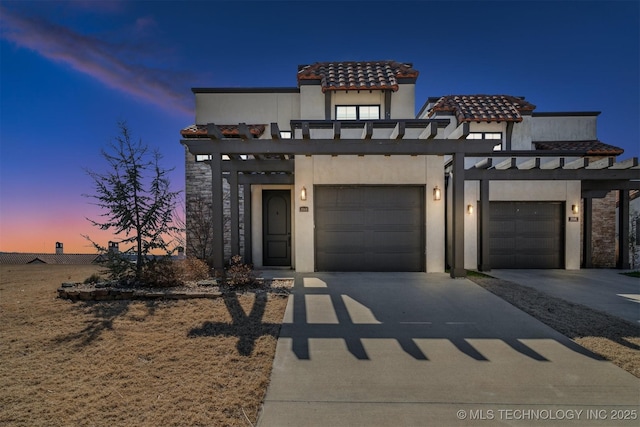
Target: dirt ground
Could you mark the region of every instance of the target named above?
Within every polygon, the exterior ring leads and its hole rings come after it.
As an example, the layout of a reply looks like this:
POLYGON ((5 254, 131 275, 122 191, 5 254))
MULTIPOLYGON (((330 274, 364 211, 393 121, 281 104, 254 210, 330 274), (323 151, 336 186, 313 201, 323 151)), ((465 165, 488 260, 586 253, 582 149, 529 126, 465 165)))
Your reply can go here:
POLYGON ((99 269, 92 266, 21 265, 0 265, 0 426, 247 426, 255 421, 269 381, 276 342, 287 301, 284 297, 251 294, 213 299, 165 301, 70 302, 56 298, 56 290, 62 282, 83 280, 99 269))
POLYGON ((488 277, 478 277, 471 275, 469 279, 568 337, 583 347, 615 364, 640 378, 640 326, 579 304, 572 303, 546 294, 534 289, 507 281, 488 277))

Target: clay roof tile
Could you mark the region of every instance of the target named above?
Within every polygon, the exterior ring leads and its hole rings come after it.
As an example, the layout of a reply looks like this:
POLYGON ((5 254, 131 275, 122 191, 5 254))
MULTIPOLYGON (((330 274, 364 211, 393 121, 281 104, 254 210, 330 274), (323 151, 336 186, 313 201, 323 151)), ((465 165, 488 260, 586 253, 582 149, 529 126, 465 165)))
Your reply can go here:
POLYGON ((349 62, 320 62, 309 65, 300 65, 298 73, 298 83, 307 80, 319 80, 323 91, 332 90, 361 90, 390 89, 394 91, 398 91, 398 79, 417 79, 419 72, 412 68, 412 64, 402 63, 394 61, 377 61, 361 62, 351 61, 349 62))
POLYGON ((429 112, 429 116, 432 116, 438 112, 450 112, 455 114, 459 122, 499 122, 503 121, 512 122, 518 122, 522 121, 522 112, 530 112, 535 109, 535 105, 529 103, 522 98, 506 95, 450 95, 441 97, 434 105, 429 112))

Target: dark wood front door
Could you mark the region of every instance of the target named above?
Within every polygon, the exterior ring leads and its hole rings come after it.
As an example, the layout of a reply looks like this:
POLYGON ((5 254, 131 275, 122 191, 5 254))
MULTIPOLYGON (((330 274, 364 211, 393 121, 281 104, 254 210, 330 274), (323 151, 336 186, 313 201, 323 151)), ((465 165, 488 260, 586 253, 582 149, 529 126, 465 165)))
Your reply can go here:
POLYGON ((263 193, 263 264, 266 266, 291 266, 291 196, 289 190, 265 190, 263 193))

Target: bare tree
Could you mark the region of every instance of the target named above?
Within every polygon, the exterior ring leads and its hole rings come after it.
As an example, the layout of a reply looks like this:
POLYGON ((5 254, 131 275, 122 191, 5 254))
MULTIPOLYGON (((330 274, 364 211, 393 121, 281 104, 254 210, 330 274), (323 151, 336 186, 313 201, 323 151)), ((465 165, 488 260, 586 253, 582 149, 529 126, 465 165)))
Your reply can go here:
MULTIPOLYGON (((193 256, 202 260, 210 264, 213 254, 213 246, 215 238, 224 239, 224 236, 215 236, 212 220, 213 214, 213 207, 212 200, 198 196, 187 201, 186 225, 186 248, 188 256, 193 256)), ((230 218, 226 214, 223 218, 225 229, 229 226, 230 218)), ((223 197, 223 203, 228 203, 230 196, 225 190, 223 197)))
MULTIPOLYGON (((148 254, 155 250, 162 250, 169 254, 168 242, 164 241, 167 235, 176 228, 172 224, 176 201, 180 192, 171 191, 168 174, 173 169, 165 169, 160 165, 161 155, 158 150, 152 150, 140 140, 136 142, 132 141, 129 129, 125 122, 118 122, 120 133, 107 148, 101 150, 102 157, 106 160, 109 168, 107 172, 101 173, 87 169, 87 174, 93 179, 95 194, 86 196, 95 200, 95 204, 104 210, 101 221, 87 218, 92 224, 102 230, 112 230, 114 234, 124 236, 119 243, 130 243, 134 244, 130 251, 136 255, 135 278, 140 279, 148 254)), ((103 247, 93 242, 96 247, 104 251, 103 247)))
POLYGON ((214 234, 212 220, 213 210, 211 201, 200 197, 197 197, 189 202, 188 206, 186 246, 187 254, 195 257, 207 262, 210 262, 213 252, 213 248, 214 234))

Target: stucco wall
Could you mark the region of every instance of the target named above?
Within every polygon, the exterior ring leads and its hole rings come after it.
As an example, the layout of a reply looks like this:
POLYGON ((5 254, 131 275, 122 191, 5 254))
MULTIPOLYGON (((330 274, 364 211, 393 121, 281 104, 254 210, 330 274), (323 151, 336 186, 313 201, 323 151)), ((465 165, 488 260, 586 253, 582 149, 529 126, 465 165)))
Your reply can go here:
POLYGON ((514 123, 513 128, 512 134, 511 143, 512 150, 529 150, 533 149, 532 144, 532 136, 531 131, 533 118, 529 115, 524 115, 522 121, 514 123))
POLYGON ((241 122, 252 124, 268 124, 272 122, 278 123, 279 127, 284 130, 290 127, 290 120, 300 118, 300 94, 296 93, 196 93, 196 124, 214 123, 219 124, 237 124, 241 122))
POLYGON ((533 141, 551 141, 592 140, 597 139, 597 116, 554 116, 542 117, 534 115, 531 122, 531 137, 533 141))
POLYGON ((321 85, 304 85, 300 87, 300 119, 319 120, 325 120, 325 96, 321 89, 321 85))
POLYGON ((397 92, 392 92, 391 99, 391 119, 403 119, 401 118, 411 119, 415 118, 416 114, 415 107, 415 84, 401 84, 397 92))

